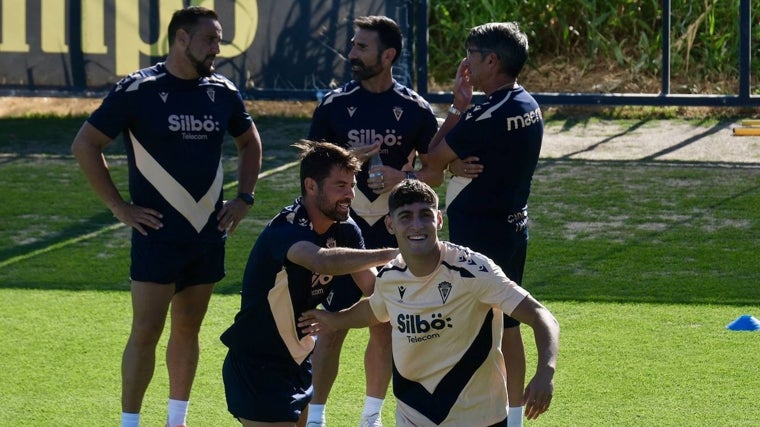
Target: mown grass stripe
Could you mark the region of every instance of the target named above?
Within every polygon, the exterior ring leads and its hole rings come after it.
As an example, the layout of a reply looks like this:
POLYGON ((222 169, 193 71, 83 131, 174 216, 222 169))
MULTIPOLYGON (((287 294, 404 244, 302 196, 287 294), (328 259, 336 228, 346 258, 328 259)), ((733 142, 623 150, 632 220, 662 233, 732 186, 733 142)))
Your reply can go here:
MULTIPOLYGON (((42 248, 1 261, 0 262, 0 269, 37 256, 59 249, 81 242, 97 237, 105 233, 117 230, 126 225, 120 222, 112 224, 95 231, 46 246, 42 248)), ((286 170, 299 164, 299 161, 294 161, 261 173, 258 179, 264 179, 272 175, 286 170)), ((239 181, 234 181, 225 185, 223 189, 228 190, 236 186, 239 181)))

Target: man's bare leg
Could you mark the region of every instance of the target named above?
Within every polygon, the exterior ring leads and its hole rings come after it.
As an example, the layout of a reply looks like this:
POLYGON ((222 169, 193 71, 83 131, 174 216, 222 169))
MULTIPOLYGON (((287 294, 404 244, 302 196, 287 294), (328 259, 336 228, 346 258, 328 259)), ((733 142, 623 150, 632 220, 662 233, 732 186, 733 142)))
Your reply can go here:
POLYGON ((387 322, 371 326, 369 330, 369 339, 365 354, 366 399, 362 414, 362 420, 368 420, 370 425, 380 425, 382 407, 392 375, 391 324, 387 322))
MULTIPOLYGON (((502 339, 502 349, 507 375, 507 384, 508 406, 514 408, 522 407, 525 384, 526 360, 524 346, 519 325, 504 329, 502 339)), ((519 424, 512 425, 522 425, 522 418, 519 424)), ((522 417, 522 410, 519 415, 522 417)))
POLYGON ((170 399, 188 401, 198 364, 200 350, 199 345, 199 333, 215 284, 189 286, 174 296, 171 306, 171 331, 167 346, 166 360, 169 377, 170 391, 170 399))
POLYGON ((308 408, 308 421, 312 421, 320 423, 324 421, 324 410, 330 392, 339 371, 339 363, 340 355, 343 343, 348 332, 347 329, 330 333, 322 332, 317 339, 315 348, 311 357, 313 373, 313 382, 314 394, 308 408))
POLYGON ((133 317, 130 335, 123 353, 121 370, 122 378, 122 411, 129 413, 139 413, 145 393, 154 373, 155 365, 155 350, 160 337, 163 331, 170 302, 174 293, 174 286, 134 281, 131 284, 131 293, 133 317))

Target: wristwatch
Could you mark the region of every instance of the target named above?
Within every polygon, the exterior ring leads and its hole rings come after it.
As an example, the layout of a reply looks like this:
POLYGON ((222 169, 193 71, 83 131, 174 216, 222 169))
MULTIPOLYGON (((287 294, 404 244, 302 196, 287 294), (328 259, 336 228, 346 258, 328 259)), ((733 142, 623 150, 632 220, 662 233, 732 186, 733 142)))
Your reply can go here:
POLYGON ((255 199, 254 195, 255 194, 251 193, 240 192, 239 194, 238 192, 237 198, 241 199, 245 203, 250 206, 254 205, 255 199))
POLYGON ((448 111, 449 114, 456 116, 461 116, 462 112, 462 111, 457 108, 452 104, 449 108, 448 111))
POLYGON ((411 171, 407 171, 406 174, 406 179, 412 180, 416 180, 417 178, 415 173, 411 171))

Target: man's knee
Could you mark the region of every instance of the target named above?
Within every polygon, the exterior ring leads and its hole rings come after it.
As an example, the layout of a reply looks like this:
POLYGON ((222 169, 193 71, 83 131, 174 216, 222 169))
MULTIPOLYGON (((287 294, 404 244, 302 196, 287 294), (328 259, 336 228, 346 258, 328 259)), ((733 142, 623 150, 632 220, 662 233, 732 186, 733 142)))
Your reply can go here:
POLYGON ((386 322, 374 325, 369 328, 369 345, 376 345, 386 347, 390 350, 391 336, 392 328, 389 322, 386 322))

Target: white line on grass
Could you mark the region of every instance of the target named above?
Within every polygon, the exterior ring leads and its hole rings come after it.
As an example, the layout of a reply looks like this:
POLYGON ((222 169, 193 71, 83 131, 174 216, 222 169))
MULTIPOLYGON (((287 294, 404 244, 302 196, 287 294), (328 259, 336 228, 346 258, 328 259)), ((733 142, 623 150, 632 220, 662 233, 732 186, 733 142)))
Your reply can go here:
MULTIPOLYGON (((52 244, 46 247, 39 249, 1 261, 0 262, 0 269, 16 263, 29 259, 33 257, 77 243, 91 239, 105 233, 116 230, 125 226, 124 223, 119 222, 89 233, 52 244)), ((299 164, 299 160, 279 166, 279 167, 263 172, 259 175, 259 179, 263 179, 276 173, 286 170, 299 164)), ((228 190, 237 185, 237 181, 233 181, 224 186, 224 190, 228 190)))

